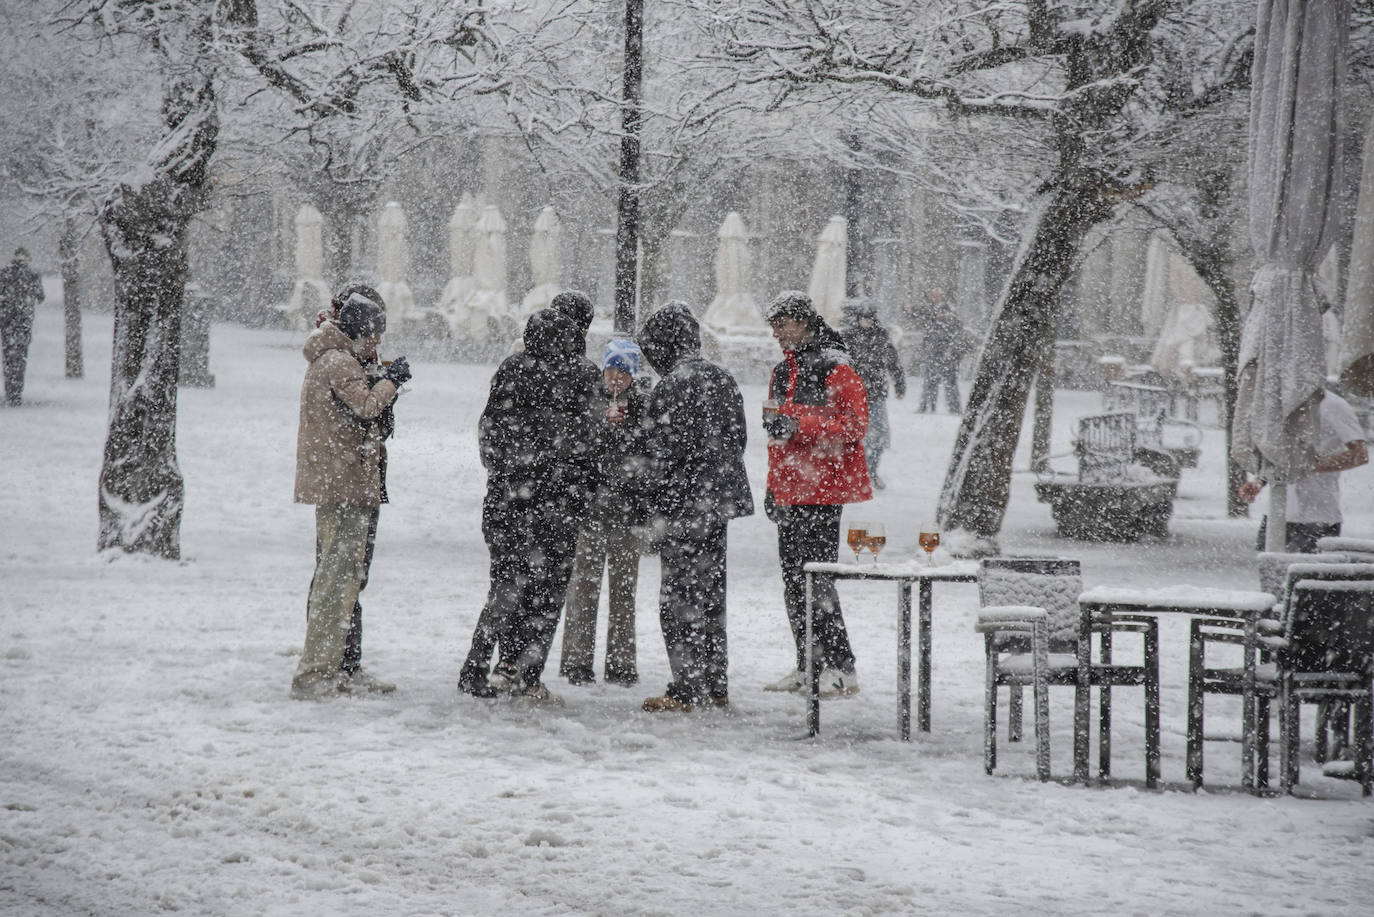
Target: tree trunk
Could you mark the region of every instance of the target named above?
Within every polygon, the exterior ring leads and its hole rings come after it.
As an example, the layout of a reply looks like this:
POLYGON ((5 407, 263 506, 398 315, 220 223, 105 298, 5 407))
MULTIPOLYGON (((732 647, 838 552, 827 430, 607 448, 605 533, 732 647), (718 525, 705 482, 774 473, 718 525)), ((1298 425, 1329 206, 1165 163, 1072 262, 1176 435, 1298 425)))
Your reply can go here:
POLYGON ((1049 471, 1049 465, 1055 384, 1055 350, 1052 337, 1042 352, 1036 376, 1036 393, 1031 448, 1031 470, 1036 473, 1049 471))
POLYGON ((630 334, 636 330, 636 303, 639 242, 641 152, 640 145, 642 79, 643 71, 643 0, 626 0, 622 97, 622 131, 618 177, 617 231, 616 236, 614 329, 617 333, 630 334))
POLYGON ((1232 517, 1248 516, 1248 506, 1236 492, 1246 478, 1244 469, 1231 460, 1231 430, 1238 385, 1238 362, 1242 321, 1233 280, 1229 272, 1230 260, 1210 247, 1200 249, 1181 244, 1182 249, 1191 266, 1212 292, 1216 300, 1215 318, 1223 373, 1223 402, 1226 457, 1226 475, 1225 479, 1227 514, 1232 517))
POLYGON ((962 420, 939 501, 938 517, 943 530, 965 529, 981 537, 994 537, 1001 528, 1009 495, 1012 461, 1024 416, 1031 383, 1042 354, 1052 343, 1057 323, 1061 290, 1073 268, 1076 252, 1089 227, 1109 216, 1111 209, 1092 182, 1080 181, 1056 185, 1043 194, 1028 234, 1029 242, 1014 270, 984 346, 975 380, 962 420))
POLYGON ((150 163, 154 177, 139 187, 120 186, 102 206, 99 222, 115 274, 115 314, 108 430, 99 482, 99 549, 117 548, 176 560, 180 555, 179 528, 183 507, 184 485, 177 460, 175 438, 182 307, 188 268, 186 248, 189 221, 203 207, 209 163, 216 146, 218 128, 214 91, 208 77, 201 75, 172 85, 164 102, 167 142, 158 148, 164 157, 150 163))
POLYGON ((64 220, 63 228, 59 241, 59 256, 64 298, 65 362, 65 378, 81 378, 84 374, 79 281, 79 248, 75 222, 70 216, 64 220))

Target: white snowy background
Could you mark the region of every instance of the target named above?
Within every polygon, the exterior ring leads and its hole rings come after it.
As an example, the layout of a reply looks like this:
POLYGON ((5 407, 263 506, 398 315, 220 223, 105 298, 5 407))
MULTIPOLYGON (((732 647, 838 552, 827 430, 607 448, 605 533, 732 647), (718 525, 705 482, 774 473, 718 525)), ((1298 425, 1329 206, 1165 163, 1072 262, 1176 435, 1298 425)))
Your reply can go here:
MULTIPOLYGON (((0 414, 0 914, 23 915, 276 915, 1191 914, 1369 914, 1374 809, 1351 783, 1324 778, 1307 760, 1298 797, 1252 797, 1239 791, 1239 745, 1209 742, 1204 792, 1189 792, 1183 782, 1186 622, 1163 625, 1164 789, 1144 791, 1140 692, 1116 691, 1114 782, 1106 786, 1034 781, 1033 743, 1005 745, 995 777, 982 773, 982 664, 973 585, 936 586, 933 731, 904 744, 896 736, 894 596, 890 585, 842 585, 863 693, 824 704, 821 738, 805 740, 803 699, 760 690, 792 665, 771 525, 760 515, 731 524, 729 588, 732 711, 663 717, 638 710, 668 679, 656 614, 657 560, 644 561, 638 607, 640 687, 569 687, 557 677, 557 647, 545 675, 567 705, 543 710, 458 696, 454 680, 487 588, 475 427, 492 367, 417 362, 391 451, 391 489, 365 605, 365 665, 400 686, 393 695, 314 703, 289 700, 313 558, 313 513, 291 502, 302 336, 216 324, 212 349, 213 390, 182 389, 177 444, 187 489, 181 563, 96 554, 96 486, 106 421, 110 316, 85 315, 85 378, 62 378, 60 293, 50 281, 31 352, 25 405, 0 414)), ((1125 546, 1062 542, 1024 474, 1015 480, 1002 549, 1081 557, 1086 585, 1254 587, 1254 520, 1226 520, 1219 486, 1222 434, 1208 430, 1201 469, 1185 470, 1170 539, 1125 546)), ((911 555, 918 521, 931 515, 958 420, 915 413, 915 395, 891 403, 895 444, 882 466, 890 488, 854 512, 887 522, 891 558, 911 555)), ((1374 536, 1374 474, 1369 467, 1345 475, 1346 534, 1374 536)), ((1070 690, 1052 695, 1054 773, 1070 774, 1070 690)), ((1066 451, 1072 419, 1098 409, 1097 395, 1062 391, 1056 405, 1056 451, 1066 451)), ((762 440, 754 429, 747 461, 757 497, 765 474, 762 440)), ((1239 724, 1234 701, 1209 702, 1210 725, 1239 724)), ((762 379, 741 380, 751 418, 762 399, 762 379)))

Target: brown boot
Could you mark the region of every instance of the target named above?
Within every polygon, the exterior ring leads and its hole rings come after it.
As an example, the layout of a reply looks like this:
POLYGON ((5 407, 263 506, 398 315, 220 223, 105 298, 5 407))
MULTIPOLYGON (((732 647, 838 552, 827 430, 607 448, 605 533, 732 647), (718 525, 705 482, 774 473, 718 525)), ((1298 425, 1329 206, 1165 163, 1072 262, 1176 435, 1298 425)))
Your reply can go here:
POLYGON ((677 699, 666 693, 665 695, 648 698, 643 702, 642 709, 646 712, 654 713, 671 712, 682 713, 691 712, 694 708, 692 704, 677 699))

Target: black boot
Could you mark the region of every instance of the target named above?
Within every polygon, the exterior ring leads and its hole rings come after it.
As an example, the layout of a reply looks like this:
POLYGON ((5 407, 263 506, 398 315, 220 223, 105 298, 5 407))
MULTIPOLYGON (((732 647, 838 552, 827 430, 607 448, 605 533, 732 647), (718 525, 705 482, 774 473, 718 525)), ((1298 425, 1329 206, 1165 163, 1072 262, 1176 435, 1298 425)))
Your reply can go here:
POLYGON ((483 668, 465 664, 460 672, 458 680, 458 690, 462 692, 478 698, 488 699, 497 697, 497 690, 489 684, 487 673, 483 668))

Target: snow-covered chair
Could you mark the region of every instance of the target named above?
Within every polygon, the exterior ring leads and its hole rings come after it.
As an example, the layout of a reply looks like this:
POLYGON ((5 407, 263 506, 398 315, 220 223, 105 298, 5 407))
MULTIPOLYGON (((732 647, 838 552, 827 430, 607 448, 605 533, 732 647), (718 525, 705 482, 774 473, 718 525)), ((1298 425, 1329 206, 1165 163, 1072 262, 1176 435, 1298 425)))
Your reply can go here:
POLYGON ((1041 474, 1035 486, 1038 500, 1048 503, 1062 537, 1092 540, 1134 540, 1142 534, 1167 535, 1179 474, 1177 461, 1164 452, 1139 446, 1136 414, 1124 412, 1080 417, 1074 451, 1078 461, 1077 476, 1050 471, 1041 474))
MULTIPOLYGON (((997 690, 1004 685, 1010 689, 1008 740, 1017 742, 1021 738, 1022 687, 1030 686, 1033 693, 1037 777, 1043 781, 1050 779, 1050 750, 1048 688, 1053 685, 1075 686, 1079 684, 1078 648, 1080 617, 1078 597, 1082 590, 1081 565, 1075 559, 996 557, 981 560, 979 580, 981 606, 975 629, 984 634, 986 655, 984 744, 986 773, 992 773, 996 765, 997 690)), ((1106 631, 1143 633, 1142 662, 1137 666, 1119 664, 1103 667, 1090 667, 1090 679, 1098 685, 1099 668, 1103 684, 1144 684, 1147 694, 1158 691, 1158 637, 1155 619, 1116 615, 1108 622, 1094 622, 1092 631, 1103 635, 1106 631)), ((1109 743, 1102 751, 1105 761, 1109 753, 1109 743)), ((1075 736, 1075 741, 1086 741, 1086 736, 1075 736)))
POLYGON ((1374 715, 1374 571, 1371 578, 1333 581, 1304 578, 1294 584, 1287 607, 1282 645, 1278 653, 1277 687, 1280 700, 1281 756, 1281 786, 1288 791, 1300 780, 1300 705, 1304 702, 1326 705, 1336 702, 1353 706, 1354 728, 1351 769, 1365 796, 1370 796, 1374 774, 1374 740, 1371 736, 1371 719, 1374 715))
POLYGON ((1328 536, 1318 539, 1317 546, 1319 553, 1338 553, 1346 555, 1351 561, 1374 562, 1374 539, 1343 536, 1328 536))
MULTIPOLYGON (((1221 732, 1208 736, 1205 731, 1205 707, 1208 694, 1236 696, 1256 706, 1256 748, 1255 787, 1262 788, 1268 785, 1269 703, 1279 695, 1272 653, 1282 645, 1285 613, 1294 582, 1300 579, 1357 579, 1374 576, 1374 565, 1351 565, 1340 555, 1262 553, 1256 556, 1261 589, 1277 597, 1273 615, 1261 620, 1253 643, 1248 641, 1243 621, 1233 618, 1194 618, 1190 624, 1190 640, 1186 767, 1188 778, 1195 788, 1203 784, 1205 740, 1238 740, 1237 734, 1221 732), (1256 673, 1254 694, 1247 696, 1244 683, 1245 654, 1253 654, 1256 673), (1221 663, 1209 662, 1209 652, 1224 646, 1239 646, 1241 657, 1230 654, 1221 663)), ((1318 757, 1323 757, 1324 742, 1318 740, 1318 757)))

